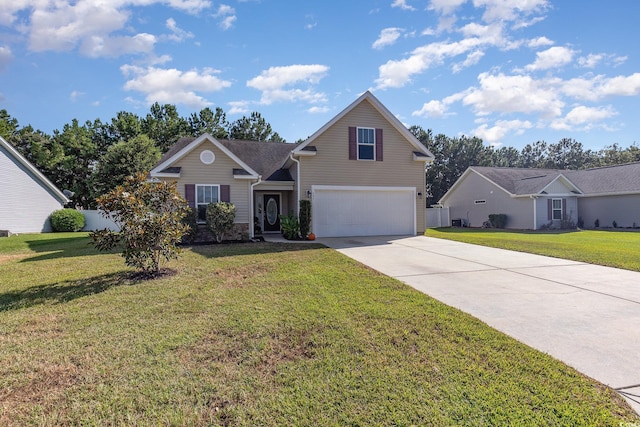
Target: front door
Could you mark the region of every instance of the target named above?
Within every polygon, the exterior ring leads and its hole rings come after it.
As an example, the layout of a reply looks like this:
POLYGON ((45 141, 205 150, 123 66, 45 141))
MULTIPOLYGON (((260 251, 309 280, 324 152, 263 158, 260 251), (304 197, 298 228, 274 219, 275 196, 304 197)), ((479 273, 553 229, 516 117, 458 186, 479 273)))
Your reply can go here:
POLYGON ((279 217, 280 213, 280 195, 276 194, 265 194, 264 197, 264 232, 276 232, 280 231, 280 221, 279 217))

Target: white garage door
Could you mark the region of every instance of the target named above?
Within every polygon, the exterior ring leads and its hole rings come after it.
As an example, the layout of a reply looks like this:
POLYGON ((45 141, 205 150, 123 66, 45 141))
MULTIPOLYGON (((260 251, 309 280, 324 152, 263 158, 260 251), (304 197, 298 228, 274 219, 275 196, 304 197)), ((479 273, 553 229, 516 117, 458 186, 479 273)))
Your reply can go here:
POLYGON ((407 235, 416 233, 415 222, 415 187, 353 187, 331 186, 312 186, 312 231, 319 237, 354 236, 383 235, 407 235))

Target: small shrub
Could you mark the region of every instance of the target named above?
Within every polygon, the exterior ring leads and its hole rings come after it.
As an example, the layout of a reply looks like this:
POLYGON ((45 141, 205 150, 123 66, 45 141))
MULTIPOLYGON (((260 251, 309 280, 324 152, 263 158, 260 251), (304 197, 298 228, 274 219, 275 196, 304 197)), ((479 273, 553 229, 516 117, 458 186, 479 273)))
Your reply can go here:
POLYGON ((617 228, 618 226, 617 222, 614 220, 612 223, 613 228, 617 228))
POLYGON ((235 207, 233 204, 226 202, 218 202, 207 205, 206 212, 206 220, 207 226, 212 233, 217 242, 220 243, 223 241, 225 234, 232 230, 234 226, 236 213, 235 207))
POLYGON ((505 228, 507 221, 507 215, 505 214, 490 214, 489 217, 489 221, 492 227, 494 228, 498 228, 500 229, 505 228))
POLYGON ((81 230, 85 225, 85 218, 83 214, 75 209, 65 208, 66 209, 55 210, 50 216, 50 220, 53 231, 58 232, 76 232, 81 230))
POLYGON ((281 226, 283 235, 287 240, 294 240, 299 238, 300 234, 300 226, 299 222, 298 217, 294 215, 292 210, 288 216, 280 215, 281 226))
POLYGON ((182 222, 190 228, 183 236, 182 241, 184 243, 193 243, 197 235, 197 221, 198 219, 197 210, 192 208, 188 208, 186 215, 184 217, 182 222))
POLYGON ((596 219, 594 222, 594 226, 595 228, 599 228, 600 224, 599 219, 596 219))
POLYGON ((577 226, 578 228, 583 229, 584 227, 584 219, 581 217, 578 218, 577 226))
POLYGON ((311 214, 311 202, 308 200, 300 200, 299 204, 300 210, 299 222, 300 224, 300 235, 302 238, 306 238, 310 232, 311 214))

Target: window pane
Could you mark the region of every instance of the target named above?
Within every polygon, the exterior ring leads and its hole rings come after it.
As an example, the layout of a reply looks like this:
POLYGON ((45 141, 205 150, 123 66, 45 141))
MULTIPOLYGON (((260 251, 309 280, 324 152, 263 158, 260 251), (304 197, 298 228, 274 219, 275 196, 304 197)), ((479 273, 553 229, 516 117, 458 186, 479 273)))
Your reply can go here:
POLYGON ((561 211, 559 210, 554 210, 553 213, 553 219, 562 219, 561 215, 561 211))
POLYGON ((219 201, 218 188, 217 186, 211 186, 211 203, 216 203, 219 201))
POLYGON ((358 146, 359 154, 359 159, 372 160, 374 159, 374 147, 371 145, 360 145, 358 146))
POLYGON ((374 129, 363 128, 359 128, 358 131, 358 143, 361 144, 374 144, 374 129))
POLYGON ((196 202, 199 203, 203 201, 204 197, 204 187, 202 186, 198 186, 197 189, 197 193, 196 202))
POLYGON ((561 209, 562 207, 562 200, 558 199, 554 199, 553 202, 553 209, 561 209))

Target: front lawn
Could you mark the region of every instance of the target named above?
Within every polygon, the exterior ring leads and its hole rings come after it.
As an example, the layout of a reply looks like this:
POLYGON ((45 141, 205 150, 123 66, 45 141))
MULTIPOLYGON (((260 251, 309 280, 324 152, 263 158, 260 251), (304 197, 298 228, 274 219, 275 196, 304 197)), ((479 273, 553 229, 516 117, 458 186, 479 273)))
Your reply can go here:
POLYGON ((135 282, 119 255, 96 253, 85 234, 23 235, 0 239, 0 425, 264 425, 377 425, 492 426, 496 425, 613 426, 640 421, 618 394, 561 363, 494 330, 474 318, 437 301, 319 244, 240 244, 201 246, 186 249, 181 258, 168 266, 177 272, 151 281, 135 282))
POLYGON ((543 255, 560 258, 631 270, 640 271, 640 233, 627 231, 597 231, 593 230, 571 231, 525 231, 485 229, 453 228, 427 229, 426 236, 446 239, 475 244, 543 255))

